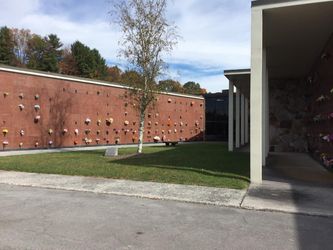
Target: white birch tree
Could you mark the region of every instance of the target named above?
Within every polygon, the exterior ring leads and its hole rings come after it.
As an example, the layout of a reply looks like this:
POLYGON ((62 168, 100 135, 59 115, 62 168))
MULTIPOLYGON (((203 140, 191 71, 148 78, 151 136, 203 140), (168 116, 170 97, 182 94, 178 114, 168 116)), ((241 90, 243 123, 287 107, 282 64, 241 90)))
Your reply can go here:
POLYGON ((116 0, 112 5, 111 15, 113 22, 119 26, 122 32, 122 39, 120 42, 121 48, 120 55, 127 60, 130 66, 139 73, 142 79, 135 83, 131 83, 131 89, 128 94, 136 101, 140 120, 139 124, 138 153, 142 153, 146 111, 154 103, 158 89, 156 82, 157 77, 163 72, 165 64, 162 58, 166 53, 171 52, 177 42, 178 38, 175 25, 169 23, 166 17, 167 4, 167 0, 116 0))

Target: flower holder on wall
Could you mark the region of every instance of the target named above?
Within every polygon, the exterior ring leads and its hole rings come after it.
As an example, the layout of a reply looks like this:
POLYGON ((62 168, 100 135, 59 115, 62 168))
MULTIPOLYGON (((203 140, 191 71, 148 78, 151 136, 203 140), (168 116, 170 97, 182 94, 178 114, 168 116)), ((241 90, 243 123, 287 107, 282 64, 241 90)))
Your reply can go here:
POLYGON ((9 130, 7 129, 3 129, 2 132, 5 137, 9 132, 9 130))
POLYGON ((35 94, 34 98, 36 99, 34 100, 38 100, 40 98, 39 94, 35 94))
POLYGON ((20 133, 21 136, 24 136, 25 134, 25 132, 22 128, 19 133, 20 133))
POLYGON ((4 142, 3 140, 3 145, 4 147, 10 144, 9 143, 6 139, 4 142))
POLYGON ((106 119, 106 125, 108 126, 112 125, 112 124, 114 121, 114 119, 110 117, 111 118, 106 119))
POLYGON ((41 118, 39 115, 37 116, 35 116, 34 121, 36 123, 38 123, 41 118))
POLYGON ((316 102, 324 102, 326 99, 327 98, 323 95, 319 96, 316 100, 316 102))
POLYGON ((155 143, 157 143, 161 141, 161 138, 159 136, 155 136, 153 139, 155 143))
POLYGON ((34 109, 37 111, 41 110, 40 109, 40 105, 36 104, 35 106, 34 104, 34 109))
POLYGON ((4 97, 8 97, 9 95, 9 93, 8 92, 4 92, 3 96, 4 94, 4 97))
POLYGON ((20 148, 24 147, 23 146, 23 142, 20 142, 19 145, 20 148))
POLYGON ((18 106, 21 111, 26 107, 22 104, 19 104, 18 106))
POLYGON ((83 140, 85 143, 87 145, 91 143, 92 143, 92 139, 86 138, 83 139, 83 140))
POLYGON ((79 135, 79 131, 80 130, 76 129, 75 128, 74 133, 76 136, 79 135))
POLYGON ((54 129, 49 129, 48 132, 49 135, 52 135, 54 131, 52 130, 54 129))
POLYGON ((24 94, 22 93, 20 93, 19 96, 20 99, 23 99, 24 98, 24 94))
POLYGON ((87 125, 89 125, 91 123, 91 119, 90 118, 86 118, 85 123, 87 125))
POLYGON ((64 128, 62 132, 64 135, 68 133, 68 129, 66 128, 64 128))
POLYGON ((320 114, 316 115, 313 119, 314 122, 320 122, 322 120, 322 116, 323 115, 320 114))

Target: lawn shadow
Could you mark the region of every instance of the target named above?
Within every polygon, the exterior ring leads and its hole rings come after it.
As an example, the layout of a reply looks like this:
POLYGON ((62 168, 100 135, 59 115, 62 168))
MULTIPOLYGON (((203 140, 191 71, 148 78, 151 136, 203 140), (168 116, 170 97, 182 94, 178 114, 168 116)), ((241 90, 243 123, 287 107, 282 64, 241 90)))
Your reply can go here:
POLYGON ((168 148, 168 150, 156 150, 156 152, 149 152, 139 156, 135 155, 120 159, 112 159, 110 162, 122 165, 129 165, 147 167, 151 167, 170 170, 180 170, 189 171, 205 175, 238 179, 244 181, 249 182, 249 153, 229 153, 225 145, 219 144, 212 144, 206 143, 201 146, 191 144, 185 145, 179 145, 172 148, 168 148))

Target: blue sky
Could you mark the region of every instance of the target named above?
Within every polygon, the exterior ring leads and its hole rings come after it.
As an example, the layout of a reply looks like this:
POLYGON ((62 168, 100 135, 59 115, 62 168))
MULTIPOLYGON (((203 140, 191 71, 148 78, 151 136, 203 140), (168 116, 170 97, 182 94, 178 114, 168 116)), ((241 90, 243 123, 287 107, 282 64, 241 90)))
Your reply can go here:
MULTIPOLYGON (((183 83, 191 80, 198 82, 210 92, 216 92, 227 88, 227 81, 223 75, 223 70, 235 68, 248 68, 250 64, 250 0, 170 0, 167 14, 170 21, 178 26, 179 33, 182 37, 172 53, 165 58, 169 67, 162 77, 175 79, 183 83)), ((78 39, 92 48, 97 48, 108 62, 124 65, 118 55, 120 34, 116 27, 111 24, 108 14, 110 7, 110 0, 0 0, 0 26, 6 25, 10 27, 25 28, 42 35, 56 33, 67 46, 78 39)))

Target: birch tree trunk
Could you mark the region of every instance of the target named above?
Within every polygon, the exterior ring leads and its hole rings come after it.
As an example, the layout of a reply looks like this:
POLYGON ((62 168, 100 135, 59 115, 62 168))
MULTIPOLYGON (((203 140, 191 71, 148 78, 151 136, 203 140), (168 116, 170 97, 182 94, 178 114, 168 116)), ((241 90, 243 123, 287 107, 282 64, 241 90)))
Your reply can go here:
POLYGON ((140 120, 139 131, 138 148, 137 153, 140 154, 142 153, 143 144, 144 128, 145 118, 145 114, 144 110, 140 110, 140 120))

